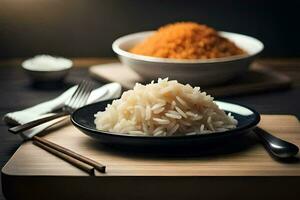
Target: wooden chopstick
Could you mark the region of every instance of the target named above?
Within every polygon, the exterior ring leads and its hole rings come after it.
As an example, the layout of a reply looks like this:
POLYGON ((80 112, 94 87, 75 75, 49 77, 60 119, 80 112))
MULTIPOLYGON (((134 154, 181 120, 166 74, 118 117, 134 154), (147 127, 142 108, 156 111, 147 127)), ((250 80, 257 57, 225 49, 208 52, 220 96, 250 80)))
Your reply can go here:
POLYGON ((94 168, 94 167, 87 165, 71 157, 56 150, 50 147, 45 145, 42 143, 37 141, 33 141, 33 145, 34 144, 45 150, 66 161, 78 168, 86 172, 91 175, 95 175, 94 168))
POLYGON ((35 135, 32 139, 36 142, 37 142, 41 143, 49 148, 54 149, 55 151, 68 156, 74 159, 78 162, 79 161, 84 162, 80 164, 82 164, 85 163, 91 166, 100 172, 105 173, 106 167, 103 165, 93 160, 81 155, 66 148, 49 141, 43 138, 36 136, 35 135))

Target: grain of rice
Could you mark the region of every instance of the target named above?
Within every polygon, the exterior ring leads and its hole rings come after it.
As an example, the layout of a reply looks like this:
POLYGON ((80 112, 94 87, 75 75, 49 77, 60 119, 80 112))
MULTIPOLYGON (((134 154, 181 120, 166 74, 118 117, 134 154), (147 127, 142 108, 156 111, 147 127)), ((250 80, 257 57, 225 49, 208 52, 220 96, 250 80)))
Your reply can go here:
POLYGON ((166 128, 162 126, 159 127, 158 127, 152 132, 156 133, 163 130, 164 129, 166 128))
POLYGON ((194 117, 191 119, 194 121, 196 121, 200 120, 204 117, 202 115, 198 115, 194 117))
POLYGON ((171 87, 168 87, 161 89, 160 93, 163 94, 165 94, 170 92, 174 89, 171 87))
POLYGON ((149 120, 151 117, 151 109, 149 105, 147 105, 146 108, 146 115, 145 120, 149 120))
POLYGON ((170 118, 177 119, 181 119, 181 116, 176 115, 169 113, 165 113, 166 116, 170 118))
POLYGON ((177 103, 173 100, 171 104, 171 110, 173 110, 175 108, 176 104, 177 103))
POLYGON ((170 135, 172 135, 176 132, 180 125, 178 124, 177 124, 167 133, 170 135))
POLYGON ((207 119, 207 123, 211 123, 211 117, 210 115, 207 119))
POLYGON ((156 110, 164 106, 166 104, 164 103, 156 103, 158 104, 154 104, 151 108, 151 110, 156 110))
POLYGON ((184 135, 196 135, 196 132, 189 132, 191 133, 187 133, 184 135))
POLYGON ((158 114, 164 111, 165 108, 163 107, 160 108, 153 111, 154 114, 158 114))
POLYGON ((211 123, 206 124, 208 125, 209 129, 210 130, 215 131, 215 129, 211 123))
POLYGON ((201 124, 200 129, 200 133, 204 131, 204 124, 201 124))
POLYGON ((220 121, 213 122, 214 125, 218 127, 222 126, 222 125, 225 123, 221 121, 220 121))
POLYGON ((127 133, 135 135, 145 135, 147 134, 141 131, 130 131, 127 133))
POLYGON ((176 96, 177 101, 183 106, 186 108, 190 109, 190 108, 186 102, 178 96, 176 96))
POLYGON ((192 112, 188 111, 187 113, 186 111, 186 115, 193 117, 197 117, 197 114, 196 114, 192 112))
POLYGON ((220 132, 229 130, 225 128, 217 128, 216 131, 220 132))
POLYGON ((105 124, 103 127, 103 130, 105 130, 109 128, 110 128, 111 124, 107 124, 109 123, 105 124))
POLYGON ((143 132, 147 133, 148 132, 148 128, 147 124, 143 122, 142 124, 142 128, 143 132))
POLYGON ((170 122, 170 121, 166 119, 154 118, 152 119, 160 124, 169 124, 170 122))
POLYGON ((166 133, 162 130, 159 131, 154 133, 153 135, 156 136, 160 136, 165 134, 166 133))
POLYGON ((233 125, 225 125, 225 128, 230 129, 232 129, 236 127, 233 125))
POLYGON ((210 130, 204 130, 199 134, 208 134, 213 132, 210 130))
POLYGON ((181 120, 180 123, 186 126, 191 126, 191 123, 183 120, 181 120))
POLYGON ((177 123, 175 120, 173 121, 169 124, 166 126, 167 130, 169 130, 173 128, 177 123))
POLYGON ((173 110, 170 110, 166 113, 165 114, 166 116, 172 118, 177 119, 181 119, 182 117, 179 113, 173 110))
POLYGON ((187 118, 187 116, 179 107, 175 106, 175 109, 182 117, 187 118))

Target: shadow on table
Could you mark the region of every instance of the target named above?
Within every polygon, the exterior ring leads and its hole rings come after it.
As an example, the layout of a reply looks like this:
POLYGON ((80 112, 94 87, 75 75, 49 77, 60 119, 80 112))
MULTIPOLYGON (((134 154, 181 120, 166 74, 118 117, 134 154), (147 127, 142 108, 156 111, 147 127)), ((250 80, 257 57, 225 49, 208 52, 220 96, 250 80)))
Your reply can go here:
POLYGON ((234 140, 230 140, 208 144, 187 146, 165 147, 166 148, 158 147, 134 147, 124 146, 102 145, 99 141, 93 140, 86 140, 86 146, 91 146, 95 149, 97 149, 100 151, 106 151, 112 154, 122 156, 139 158, 150 158, 148 159, 157 158, 162 158, 162 159, 166 157, 170 158, 174 158, 205 157, 210 157, 215 158, 217 157, 240 152, 245 151, 256 146, 256 145, 260 145, 254 135, 248 133, 248 135, 240 137, 235 138, 234 140))

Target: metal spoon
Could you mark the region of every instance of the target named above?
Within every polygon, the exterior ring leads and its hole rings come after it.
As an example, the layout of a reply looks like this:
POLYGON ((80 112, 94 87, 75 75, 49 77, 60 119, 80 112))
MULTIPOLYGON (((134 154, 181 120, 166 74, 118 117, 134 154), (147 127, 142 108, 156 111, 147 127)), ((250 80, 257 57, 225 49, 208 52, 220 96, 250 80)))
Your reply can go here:
POLYGON ((262 140, 264 146, 269 152, 272 155, 276 158, 281 159, 285 159, 294 157, 298 152, 299 150, 299 148, 295 145, 291 143, 278 138, 268 133, 262 129, 258 127, 257 126, 254 130, 254 131, 258 137, 262 140))

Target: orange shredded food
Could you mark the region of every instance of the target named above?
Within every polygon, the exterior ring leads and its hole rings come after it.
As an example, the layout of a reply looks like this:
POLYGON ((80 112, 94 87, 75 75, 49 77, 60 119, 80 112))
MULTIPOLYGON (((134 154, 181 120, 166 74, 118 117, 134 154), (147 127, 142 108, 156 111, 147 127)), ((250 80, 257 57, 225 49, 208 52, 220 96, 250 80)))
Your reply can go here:
POLYGON ((210 27, 196 23, 192 22, 181 22, 177 23, 171 24, 162 27, 147 39, 133 47, 130 52, 137 54, 148 56, 159 57, 163 58, 186 59, 205 59, 225 57, 229 56, 245 54, 243 50, 239 48, 232 42, 227 39, 220 36, 216 30, 210 27))

